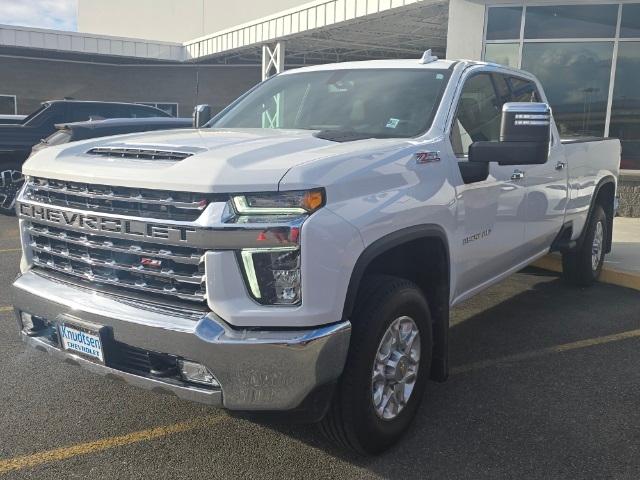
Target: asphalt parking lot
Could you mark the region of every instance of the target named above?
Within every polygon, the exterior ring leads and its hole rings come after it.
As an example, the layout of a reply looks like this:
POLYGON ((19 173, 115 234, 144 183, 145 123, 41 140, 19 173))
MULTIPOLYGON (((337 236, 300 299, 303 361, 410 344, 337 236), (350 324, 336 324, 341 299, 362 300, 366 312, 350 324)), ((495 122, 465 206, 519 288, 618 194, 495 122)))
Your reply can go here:
POLYGON ((211 408, 144 391, 94 375, 54 360, 43 353, 27 349, 19 340, 10 306, 10 284, 17 272, 19 258, 17 220, 0 216, 0 478, 84 479, 273 478, 400 478, 404 479, 589 478, 638 479, 640 473, 640 293, 604 284, 584 291, 567 287, 554 274, 530 268, 455 310, 452 316, 452 376, 446 384, 431 383, 416 422, 404 440, 387 454, 374 458, 357 458, 336 450, 311 426, 258 425, 211 408))

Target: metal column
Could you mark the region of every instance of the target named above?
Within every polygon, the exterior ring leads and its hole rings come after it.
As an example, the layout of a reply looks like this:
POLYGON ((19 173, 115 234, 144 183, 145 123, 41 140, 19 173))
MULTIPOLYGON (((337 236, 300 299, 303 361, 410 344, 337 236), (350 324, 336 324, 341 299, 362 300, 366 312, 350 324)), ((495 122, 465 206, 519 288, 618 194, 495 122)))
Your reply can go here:
POLYGON ((262 79, 263 81, 275 74, 282 72, 284 69, 285 47, 284 42, 278 42, 274 45, 263 45, 262 50, 262 79))

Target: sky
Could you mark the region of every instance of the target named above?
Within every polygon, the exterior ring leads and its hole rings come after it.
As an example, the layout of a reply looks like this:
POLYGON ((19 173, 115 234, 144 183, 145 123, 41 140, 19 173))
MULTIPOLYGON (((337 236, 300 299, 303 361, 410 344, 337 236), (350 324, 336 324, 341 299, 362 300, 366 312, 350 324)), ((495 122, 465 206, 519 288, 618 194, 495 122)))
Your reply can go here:
POLYGON ((19 25, 23 26, 61 30, 77 30, 77 0, 0 0, 0 24, 19 25))

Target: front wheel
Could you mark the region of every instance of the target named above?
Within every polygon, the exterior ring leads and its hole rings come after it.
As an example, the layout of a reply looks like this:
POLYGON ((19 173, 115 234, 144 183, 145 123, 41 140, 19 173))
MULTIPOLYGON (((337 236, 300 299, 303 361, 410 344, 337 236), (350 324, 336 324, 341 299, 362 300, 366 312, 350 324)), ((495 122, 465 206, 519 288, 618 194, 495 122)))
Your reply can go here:
POLYGON ((352 339, 346 365, 327 415, 321 422, 321 429, 328 438, 342 447, 366 454, 375 454, 383 451, 397 442, 410 425, 419 406, 430 371, 432 348, 432 332, 430 311, 426 299, 418 287, 412 282, 394 277, 377 275, 365 278, 352 320, 352 339))
POLYGON ((572 284, 585 287, 591 285, 598 280, 602 270, 605 254, 606 240, 608 237, 608 224, 607 217, 603 208, 597 204, 589 220, 589 224, 585 226, 586 230, 584 239, 581 245, 577 250, 564 253, 562 258, 563 268, 563 275, 566 281, 572 284))
POLYGON ((0 167, 0 213, 11 215, 15 213, 14 210, 17 194, 24 182, 24 178, 21 172, 9 167, 0 167))

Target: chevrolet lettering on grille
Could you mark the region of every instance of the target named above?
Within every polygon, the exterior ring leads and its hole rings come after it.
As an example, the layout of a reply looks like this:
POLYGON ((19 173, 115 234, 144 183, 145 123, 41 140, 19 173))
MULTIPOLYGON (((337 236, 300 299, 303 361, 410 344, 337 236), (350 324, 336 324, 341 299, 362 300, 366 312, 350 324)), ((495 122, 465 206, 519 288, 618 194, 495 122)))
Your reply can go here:
POLYGON ((182 226, 156 224, 140 221, 108 217, 58 209, 44 206, 20 202, 18 206, 19 217, 24 218, 98 234, 110 234, 159 240, 164 240, 170 243, 179 243, 188 242, 191 235, 196 233, 196 229, 182 226))

